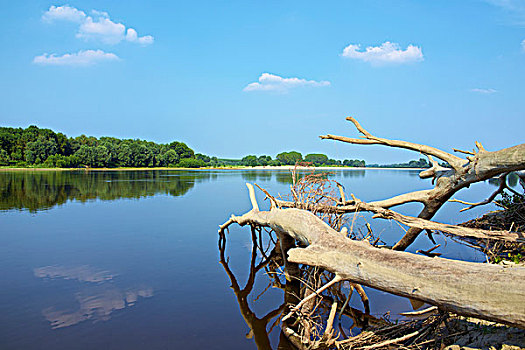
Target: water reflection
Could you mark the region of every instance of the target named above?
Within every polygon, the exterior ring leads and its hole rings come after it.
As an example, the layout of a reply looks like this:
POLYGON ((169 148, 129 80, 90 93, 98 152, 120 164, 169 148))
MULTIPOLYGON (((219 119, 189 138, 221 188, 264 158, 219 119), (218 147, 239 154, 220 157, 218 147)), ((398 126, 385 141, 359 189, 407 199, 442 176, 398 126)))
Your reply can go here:
MULTIPOLYGON (((281 255, 275 245, 274 249, 257 264, 257 256, 258 246, 254 231, 252 231, 252 240, 251 255, 248 278, 245 287, 241 288, 236 277, 229 266, 229 259, 225 258, 226 239, 223 235, 219 241, 220 263, 223 267, 231 282, 231 287, 236 297, 242 317, 250 329, 246 336, 249 339, 253 339, 258 349, 272 349, 269 335, 279 323, 281 313, 285 310, 286 303, 284 302, 265 314, 263 317, 257 317, 256 313, 252 311, 248 301, 251 293, 253 292, 256 276, 261 270, 266 272, 270 279, 269 287, 285 289, 285 283, 283 284, 280 279, 277 271, 282 263, 281 255), (275 318, 276 318, 271 324, 270 322, 275 318), (271 327, 268 329, 269 322, 271 327)), ((278 349, 295 349, 289 342, 285 336, 281 335, 278 349)), ((263 294, 252 296, 252 298, 259 299, 263 294)))
MULTIPOLYGON (((173 196, 183 196, 197 184, 203 182, 214 181, 228 173, 223 171, 142 170, 138 171, 0 171, 0 210, 9 210, 16 209, 34 212, 46 210, 73 200, 83 202, 96 199, 105 200, 114 200, 124 198, 140 198, 162 194, 167 194, 173 196)), ((278 184, 292 184, 291 170, 246 170, 229 172, 240 177, 246 182, 270 182, 275 179, 278 184)), ((339 170, 315 170, 329 175, 326 176, 336 176, 340 173, 344 178, 365 176, 365 170, 360 169, 352 170, 339 170)), ((311 170, 298 170, 297 177, 311 173, 311 170)))
MULTIPOLYGON (((266 336, 276 348, 281 334, 279 324, 270 332, 279 315, 266 322, 266 335, 261 329, 271 311, 281 308, 283 302, 294 294, 285 294, 286 289, 293 291, 293 283, 280 274, 281 287, 267 272, 274 268, 270 263, 258 271, 252 286, 247 282, 253 243, 249 238, 250 230, 240 228, 242 239, 229 239, 224 259, 238 283, 233 282, 218 262, 216 226, 233 212, 242 213, 251 207, 245 189, 243 174, 259 176, 257 182, 271 193, 288 193, 291 178, 289 170, 270 170, 142 171, 0 171, 0 231, 0 291, 1 326, 0 348, 25 349, 82 349, 105 348, 110 342, 115 349, 137 349, 147 342, 149 349, 184 348, 248 348, 265 343, 266 336), (242 325, 240 331, 232 327, 250 320, 253 329, 242 325), (271 281, 269 289, 260 299, 254 300, 271 281), (53 208, 37 215, 29 213, 53 208), (146 198, 143 200, 123 200, 123 198, 146 198), (241 242, 249 241, 247 251, 241 242), (246 332, 251 339, 243 339, 246 332), (50 327, 62 327, 56 331, 50 327)), ((335 170, 333 178, 364 200, 375 200, 410 191, 428 188, 430 184, 410 176, 407 170, 335 170)), ((392 299, 388 294, 366 290, 371 300, 370 313, 379 317, 386 311, 409 311, 410 303, 392 299)), ((395 225, 374 221, 373 228, 388 245, 403 231, 395 225)), ((464 247, 443 239, 444 254, 452 258, 469 256, 464 247)), ((462 200, 475 201, 485 198, 493 189, 483 185, 462 200)), ((455 206, 442 215, 443 221, 461 222, 455 206)), ((348 304, 365 311, 358 294, 354 293, 348 304)), ((346 315, 341 322, 347 335, 354 322, 346 315)), ((357 329, 368 318, 355 310, 357 329)), ((429 241, 425 237, 414 249, 429 249, 429 241)), ((349 291, 342 287, 343 296, 338 299, 342 306, 349 291)), ((324 310, 330 309, 330 294, 325 297, 324 310)), ((310 271, 302 268, 301 276, 307 278, 310 271)), ((409 207, 403 214, 418 214, 409 207)), ((258 251, 255 268, 263 257, 258 251)), ((271 255, 273 244, 265 255, 271 255)), ((233 228, 229 238, 236 234, 233 228)))
MULTIPOLYGON (((295 246, 294 241, 285 236, 282 242, 272 239, 264 249, 261 234, 252 228, 252 242, 248 277, 245 285, 242 289, 235 275, 229 265, 229 260, 226 256, 226 236, 222 235, 219 239, 219 249, 220 263, 223 267, 231 283, 230 287, 234 293, 242 316, 249 329, 246 338, 252 339, 258 349, 296 349, 295 343, 299 339, 289 339, 283 332, 280 325, 280 320, 289 310, 289 306, 297 304, 311 290, 302 286, 300 281, 312 282, 313 279, 321 278, 323 271, 306 265, 301 266, 284 260, 287 250, 295 246), (282 290, 282 298, 283 302, 266 308, 271 310, 259 318, 253 310, 270 288, 282 290), (262 292, 257 292, 254 287, 258 277, 268 283, 262 292), (272 347, 271 340, 276 338, 278 332, 279 337, 277 346, 272 347), (268 253, 270 246, 274 248, 268 253)), ((334 300, 345 307, 339 311, 340 315, 336 323, 342 335, 354 335, 360 332, 369 325, 384 325, 385 321, 370 315, 369 307, 365 306, 366 313, 349 305, 345 299, 351 297, 353 288, 350 283, 346 282, 336 288, 332 288, 328 291, 314 308, 319 315, 326 317, 334 300)), ((301 319, 297 320, 291 319, 283 325, 298 332, 298 324, 304 325, 301 319)))
POLYGON ((115 276, 108 271, 95 269, 88 265, 72 267, 56 266, 46 266, 34 269, 34 277, 54 279, 62 278, 68 280, 75 280, 83 282, 90 282, 97 283, 111 280, 115 276))
POLYGON ((87 265, 70 267, 64 266, 46 266, 33 269, 35 277, 50 280, 55 280, 62 279, 88 283, 79 283, 80 290, 73 296, 78 304, 78 308, 71 310, 70 308, 58 309, 55 306, 46 308, 42 312, 43 316, 50 322, 52 330, 72 326, 87 320, 92 320, 93 322, 109 320, 114 311, 132 307, 141 298, 148 298, 153 296, 153 289, 149 287, 119 288, 111 283, 109 283, 116 275, 104 270, 100 270, 87 265))
MULTIPOLYGON (((273 177, 274 171, 270 170, 249 170, 245 171, 242 171, 242 177, 244 181, 248 182, 267 181, 271 181, 273 177)), ((288 172, 288 176, 290 176, 288 172)))
POLYGON ((170 177, 168 171, 150 170, 152 171, 10 171, 0 172, 0 210, 19 209, 26 209, 32 212, 48 209, 65 203, 70 200, 75 200, 83 202, 94 199, 109 200, 124 198, 139 198, 163 193, 175 196, 180 196, 185 194, 199 182, 208 181, 215 175, 209 172, 191 171, 178 171, 170 177))
MULTIPOLYGON (((519 182, 519 178, 517 174, 514 172, 512 172, 507 175, 507 184, 511 187, 517 187, 519 182)), ((497 177, 495 177, 488 180, 488 183, 494 186, 499 186, 499 178, 497 177)))
POLYGON ((342 174, 344 178, 360 178, 365 176, 365 170, 363 169, 354 169, 356 170, 351 170, 343 171, 342 174))
MULTIPOLYGON (((236 296, 241 314, 250 330, 245 337, 251 339, 253 338, 258 349, 271 349, 269 334, 279 321, 279 317, 274 321, 268 330, 268 324, 273 319, 281 314, 285 306, 284 302, 262 317, 259 317, 252 311, 248 302, 249 297, 253 290, 256 274, 262 270, 267 272, 269 276, 272 276, 271 286, 279 288, 284 288, 275 270, 280 266, 277 262, 277 252, 275 247, 267 257, 263 258, 261 262, 256 265, 257 255, 257 245, 256 238, 252 239, 253 242, 251 251, 250 270, 246 284, 242 289, 228 264, 228 259, 225 258, 226 239, 223 235, 219 242, 220 262, 231 281, 231 288, 236 296)), ((280 343, 279 348, 286 349, 293 349, 293 347, 282 347, 280 343)))

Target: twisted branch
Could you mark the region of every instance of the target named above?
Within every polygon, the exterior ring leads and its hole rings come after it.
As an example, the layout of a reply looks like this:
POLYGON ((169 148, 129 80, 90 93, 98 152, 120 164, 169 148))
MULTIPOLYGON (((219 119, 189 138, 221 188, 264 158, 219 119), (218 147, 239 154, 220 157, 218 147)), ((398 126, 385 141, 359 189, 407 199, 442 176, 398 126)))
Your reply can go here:
POLYGON ((363 134, 363 138, 350 138, 341 136, 329 135, 331 134, 320 136, 321 139, 331 139, 354 144, 362 144, 369 145, 373 144, 384 145, 391 147, 400 148, 416 151, 428 155, 434 156, 450 164, 454 169, 459 168, 465 163, 465 160, 452 154, 446 152, 433 147, 400 140, 391 140, 374 136, 364 129, 354 117, 347 117, 346 120, 352 122, 360 133, 363 134))
MULTIPOLYGON (((377 144, 416 151, 427 155, 432 167, 424 170, 419 173, 421 178, 432 178, 432 183, 436 185, 433 189, 408 193, 380 201, 376 201, 369 204, 383 208, 387 208, 411 202, 418 202, 424 205, 423 210, 418 214, 418 219, 425 220, 430 220, 445 203, 458 191, 469 186, 473 183, 487 180, 493 177, 514 171, 525 170, 525 144, 519 145, 493 152, 487 152, 480 142, 475 143, 478 150, 473 152, 461 151, 470 155, 465 159, 429 146, 404 141, 384 139, 372 135, 366 130, 352 117, 345 118, 354 124, 357 129, 363 136, 362 138, 352 138, 330 135, 321 136, 322 139, 331 139, 356 144, 362 144, 366 145, 377 144), (448 163, 453 168, 449 169, 440 166, 432 157, 440 159, 448 163)), ((404 250, 412 244, 428 223, 412 220, 411 227, 401 239, 394 245, 393 250, 404 250)), ((354 212, 360 209, 354 204, 348 201, 336 208, 323 208, 323 210, 334 210, 339 213, 354 212)), ((473 206, 485 204, 493 200, 497 192, 487 200, 479 203, 467 203, 473 206)), ((441 227, 446 230, 450 227, 441 227)), ((432 223, 433 227, 438 223, 432 223)))

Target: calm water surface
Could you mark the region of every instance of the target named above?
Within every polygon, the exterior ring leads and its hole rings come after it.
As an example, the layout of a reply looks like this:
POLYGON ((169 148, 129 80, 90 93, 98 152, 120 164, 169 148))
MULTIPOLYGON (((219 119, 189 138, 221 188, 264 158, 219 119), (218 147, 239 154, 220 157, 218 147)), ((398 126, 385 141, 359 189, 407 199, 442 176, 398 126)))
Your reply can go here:
MULTIPOLYGON (((221 265, 217 229, 232 213, 241 214, 251 209, 244 182, 255 182, 273 193, 287 194, 291 178, 288 170, 226 171, 112 171, 72 172, 36 171, 0 172, 0 349, 225 349, 288 348, 278 326, 270 330, 277 314, 282 310, 283 292, 278 288, 270 288, 258 298, 268 285, 268 277, 262 269, 251 281, 252 242, 250 228, 231 227, 221 265)), ((343 184, 347 192, 367 201, 430 187, 430 182, 418 179, 416 170, 334 170, 332 178, 343 184)), ((372 315, 381 316, 390 310, 392 315, 412 309, 408 300, 368 288, 372 315)), ((443 256, 481 262, 483 255, 441 236, 436 236, 443 256)), ((451 204, 441 210, 437 219, 446 222, 457 223, 474 217, 488 208, 482 208, 459 214, 460 205, 451 204)), ((374 220, 373 228, 387 244, 392 244, 404 231, 395 223, 374 220)), ((477 184, 457 197, 464 200, 478 201, 487 197, 492 188, 490 184, 477 184)), ((409 250, 427 249, 434 245, 423 234, 409 250)), ((403 213, 416 214, 420 206, 412 203, 399 210, 403 213)), ((357 220, 358 229, 370 217, 365 215, 357 220)), ((357 309, 363 309, 357 297, 350 302, 357 309)), ((269 205, 257 193, 261 208, 269 205)))

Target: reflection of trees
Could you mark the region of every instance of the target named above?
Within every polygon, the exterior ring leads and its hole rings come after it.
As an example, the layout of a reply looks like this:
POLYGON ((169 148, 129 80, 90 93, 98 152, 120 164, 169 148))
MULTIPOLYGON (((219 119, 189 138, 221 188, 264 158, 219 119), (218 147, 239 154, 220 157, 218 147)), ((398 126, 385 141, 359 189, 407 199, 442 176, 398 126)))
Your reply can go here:
MULTIPOLYGON (((280 171, 275 173, 275 178, 278 183, 287 184, 291 184, 293 183, 293 179, 290 171, 282 172, 280 171)), ((300 170, 297 171, 300 172, 300 170)))
MULTIPOLYGON (((518 184, 519 179, 518 175, 514 172, 512 172, 507 175, 507 182, 510 187, 516 187, 518 184)), ((488 180, 488 183, 494 186, 499 186, 499 178, 497 177, 495 177, 488 180)))
POLYGON ((183 195, 194 186, 197 181, 209 181, 210 174, 205 172, 178 171, 175 176, 169 176, 169 171, 154 171, 70 171, 26 171, 4 172, 0 173, 0 210, 15 209, 27 209, 31 211, 44 210, 64 203, 69 200, 87 201, 92 199, 111 200, 122 198, 139 198, 164 193, 174 196, 179 196, 183 195))
POLYGON ((364 177, 365 175, 365 170, 361 169, 356 169, 354 170, 347 170, 341 171, 343 177, 345 178, 364 177))
MULTIPOLYGON (((301 178, 307 175, 314 173, 318 174, 321 173, 329 177, 334 175, 334 172, 329 171, 325 170, 317 170, 311 167, 304 169, 297 169, 295 172, 296 181, 301 178)), ((293 182, 292 171, 287 171, 285 172, 276 172, 275 177, 276 175, 276 181, 283 184, 292 184, 293 182)))
POLYGON ((249 170, 245 171, 242 171, 242 177, 244 181, 248 182, 267 181, 271 181, 273 176, 274 171, 272 170, 249 170))
MULTIPOLYGON (((261 234, 257 235, 257 230, 252 229, 252 243, 249 274, 245 287, 241 288, 235 276, 229 266, 229 259, 225 257, 226 243, 226 235, 220 235, 219 242, 220 263, 223 267, 231 282, 231 288, 234 292, 242 315, 250 330, 247 337, 253 338, 258 349, 271 349, 269 335, 275 327, 280 323, 281 317, 289 311, 289 306, 297 304, 299 300, 309 294, 322 283, 322 280, 332 278, 329 274, 322 270, 308 266, 303 266, 283 261, 287 250, 295 246, 295 242, 287 236, 283 236, 286 240, 274 242, 272 251, 268 255, 263 247, 261 234), (253 290, 256 278, 262 270, 268 278, 268 286, 261 295, 251 297, 256 302, 271 286, 283 290, 283 303, 260 318, 252 311, 248 302, 249 297, 253 290), (279 272, 282 265, 286 266, 283 274, 279 272), (308 283, 301 285, 300 281, 308 283), (257 262, 260 254, 260 262, 257 262), (271 322, 274 317, 278 318, 271 322)), ((334 301, 343 306, 340 310, 340 315, 338 323, 340 332, 344 335, 343 323, 350 328, 350 333, 359 332, 370 323, 375 324, 382 322, 369 314, 368 304, 365 305, 366 313, 349 306, 348 303, 354 289, 352 285, 339 285, 327 291, 319 301, 306 306, 302 311, 306 314, 316 314, 326 316, 334 301)), ((301 332, 303 336, 315 337, 316 325, 306 323, 308 318, 300 318, 287 321, 282 327, 301 332), (308 328, 309 335, 305 335, 305 328, 308 328)), ((297 339, 289 338, 281 331, 277 349, 296 349, 292 344, 301 341, 297 339)))

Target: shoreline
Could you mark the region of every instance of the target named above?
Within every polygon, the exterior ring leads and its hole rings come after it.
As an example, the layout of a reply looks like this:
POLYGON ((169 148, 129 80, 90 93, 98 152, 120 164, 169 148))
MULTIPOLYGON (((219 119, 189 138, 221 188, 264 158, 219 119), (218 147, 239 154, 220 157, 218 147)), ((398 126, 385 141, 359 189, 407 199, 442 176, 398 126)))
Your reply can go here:
MULTIPOLYGON (((242 167, 214 167, 192 168, 155 167, 150 168, 148 167, 137 167, 132 168, 128 167, 122 168, 28 168, 6 167, 0 167, 0 172, 4 171, 87 171, 134 171, 157 170, 184 171, 193 170, 191 171, 208 170, 262 170, 266 171, 279 170, 292 170, 296 167, 287 165, 285 166, 268 166, 242 167)), ((306 167, 298 166, 297 169, 302 170, 380 170, 424 170, 424 168, 402 168, 380 167, 347 167, 343 166, 337 167, 306 167)))

